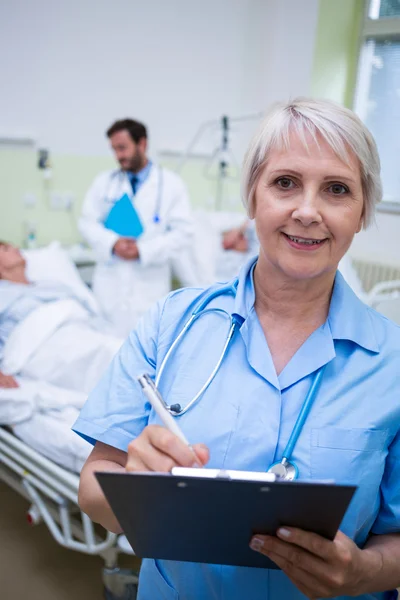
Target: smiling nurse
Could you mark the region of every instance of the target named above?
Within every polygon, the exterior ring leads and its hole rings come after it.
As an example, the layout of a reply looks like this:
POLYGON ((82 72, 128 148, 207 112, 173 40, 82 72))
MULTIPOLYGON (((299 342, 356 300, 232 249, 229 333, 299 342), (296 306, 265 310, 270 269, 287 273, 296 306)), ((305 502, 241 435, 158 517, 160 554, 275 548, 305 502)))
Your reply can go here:
POLYGON ((275 462, 282 465, 299 415, 318 377, 319 387, 289 455, 301 479, 326 478, 359 486, 334 541, 328 541, 313 533, 282 527, 276 537, 255 535, 250 546, 274 560, 282 570, 255 569, 144 559, 139 582, 139 599, 171 598, 196 599, 299 600, 303 598, 339 598, 386 599, 398 597, 395 588, 400 585, 400 413, 400 328, 360 302, 336 269, 356 233, 371 222, 381 192, 379 159, 372 135, 352 112, 328 101, 300 99, 275 106, 268 114, 248 150, 243 171, 243 193, 250 218, 254 218, 260 243, 259 256, 250 260, 230 286, 218 284, 208 289, 180 289, 158 303, 132 332, 83 409, 74 429, 95 446, 81 474, 80 505, 91 518, 113 531, 121 531, 92 474, 97 470, 168 471, 175 465, 190 466, 194 457, 184 443, 163 427, 143 397, 136 377, 146 371, 156 378, 167 353, 188 320, 201 304, 207 305, 173 350, 158 384, 161 394, 169 404, 187 405, 213 372, 226 339, 229 325, 226 314, 238 323, 223 361, 211 383, 192 406, 178 418, 181 429, 194 448, 200 462, 208 467, 265 471, 275 462))

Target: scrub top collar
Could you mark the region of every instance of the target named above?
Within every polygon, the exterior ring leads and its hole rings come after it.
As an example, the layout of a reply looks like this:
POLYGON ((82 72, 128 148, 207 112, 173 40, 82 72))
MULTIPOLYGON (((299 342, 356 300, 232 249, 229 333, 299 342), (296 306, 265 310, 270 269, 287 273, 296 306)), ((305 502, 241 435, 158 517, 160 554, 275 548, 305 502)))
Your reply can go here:
MULTIPOLYGON (((322 329, 329 327, 332 340, 347 340, 355 343, 366 350, 379 353, 380 347, 377 341, 371 316, 371 309, 358 298, 339 271, 337 271, 327 320, 322 329)), ((258 256, 250 258, 241 269, 239 275, 239 279, 234 307, 234 312, 246 320, 254 306, 255 298, 255 292, 253 275, 258 256)))

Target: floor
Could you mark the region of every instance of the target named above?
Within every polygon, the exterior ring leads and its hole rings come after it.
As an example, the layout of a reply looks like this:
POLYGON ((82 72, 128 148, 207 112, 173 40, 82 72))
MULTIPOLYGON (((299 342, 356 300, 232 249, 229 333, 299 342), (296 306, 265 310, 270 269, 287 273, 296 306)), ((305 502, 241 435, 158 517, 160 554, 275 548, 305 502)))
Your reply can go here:
MULTIPOLYGON (((100 557, 83 555, 77 552, 64 549, 55 542, 43 523, 30 528, 26 520, 27 501, 0 481, 0 599, 5 600, 101 600, 103 596, 101 577, 103 561, 100 557)), ((124 557, 131 561, 132 557, 124 557)))

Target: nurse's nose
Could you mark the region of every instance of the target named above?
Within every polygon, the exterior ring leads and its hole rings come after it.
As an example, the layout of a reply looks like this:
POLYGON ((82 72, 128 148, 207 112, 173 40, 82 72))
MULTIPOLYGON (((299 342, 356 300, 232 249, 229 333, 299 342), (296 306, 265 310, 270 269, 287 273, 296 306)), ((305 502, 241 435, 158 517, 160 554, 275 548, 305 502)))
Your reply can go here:
POLYGON ((313 189, 305 189, 301 195, 300 193, 296 200, 296 205, 292 213, 292 218, 305 227, 307 227, 313 224, 317 224, 322 222, 322 216, 320 211, 321 207, 321 202, 318 191, 313 189))

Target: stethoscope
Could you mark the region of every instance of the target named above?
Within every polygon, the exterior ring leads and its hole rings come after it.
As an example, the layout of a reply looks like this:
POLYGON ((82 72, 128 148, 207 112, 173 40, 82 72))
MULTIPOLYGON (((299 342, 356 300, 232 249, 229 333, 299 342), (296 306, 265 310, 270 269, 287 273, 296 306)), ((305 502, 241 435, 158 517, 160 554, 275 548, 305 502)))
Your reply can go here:
MULTIPOLYGON (((189 319, 172 344, 162 361, 155 380, 155 386, 159 389, 159 382, 172 353, 193 324, 199 317, 212 312, 222 313, 230 319, 230 328, 220 356, 212 372, 200 390, 183 409, 180 404, 167 405, 160 394, 160 400, 171 415, 177 417, 184 414, 195 405, 214 379, 219 370, 223 360, 227 353, 235 333, 242 326, 244 319, 240 315, 230 314, 225 310, 218 308, 207 309, 206 307, 215 297, 226 294, 232 294, 235 298, 239 279, 235 279, 232 283, 222 286, 208 294, 194 309, 189 319)), ((280 479, 289 481, 297 478, 299 473, 297 465, 291 459, 296 444, 319 390, 325 366, 324 364, 316 373, 298 416, 287 444, 283 452, 282 459, 272 464, 266 471, 274 474, 280 479)))
MULTIPOLYGON (((164 178, 162 166, 157 166, 158 172, 157 185, 157 189, 156 202, 152 220, 156 224, 160 223, 161 219, 160 213, 162 200, 164 178)), ((109 193, 115 177, 121 178, 127 178, 129 182, 129 178, 127 173, 121 169, 114 171, 111 175, 105 196, 104 197, 106 202, 110 204, 115 204, 119 199, 113 199, 109 197, 109 193)))

